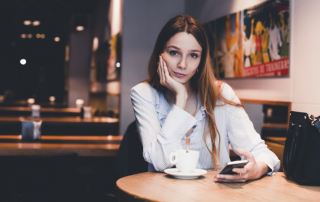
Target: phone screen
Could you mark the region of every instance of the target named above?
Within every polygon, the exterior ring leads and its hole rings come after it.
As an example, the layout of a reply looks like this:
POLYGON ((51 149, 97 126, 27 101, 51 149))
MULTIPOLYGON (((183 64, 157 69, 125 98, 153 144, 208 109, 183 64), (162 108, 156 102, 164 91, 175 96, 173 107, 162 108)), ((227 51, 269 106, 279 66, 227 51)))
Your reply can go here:
POLYGON ((220 174, 239 174, 234 172, 231 170, 234 168, 243 168, 248 162, 248 160, 244 160, 240 161, 235 161, 227 163, 224 167, 219 173, 220 174))

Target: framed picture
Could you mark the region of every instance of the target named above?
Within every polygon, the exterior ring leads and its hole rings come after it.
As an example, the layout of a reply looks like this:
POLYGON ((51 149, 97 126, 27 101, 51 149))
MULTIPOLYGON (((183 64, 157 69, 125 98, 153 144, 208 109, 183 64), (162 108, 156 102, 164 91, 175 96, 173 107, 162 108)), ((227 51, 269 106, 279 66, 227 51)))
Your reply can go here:
POLYGON ((210 53, 212 60, 214 70, 216 78, 233 78, 256 77, 285 76, 289 75, 289 1, 279 1, 273 0, 245 9, 245 10, 230 14, 204 24, 208 37, 210 49, 210 53))

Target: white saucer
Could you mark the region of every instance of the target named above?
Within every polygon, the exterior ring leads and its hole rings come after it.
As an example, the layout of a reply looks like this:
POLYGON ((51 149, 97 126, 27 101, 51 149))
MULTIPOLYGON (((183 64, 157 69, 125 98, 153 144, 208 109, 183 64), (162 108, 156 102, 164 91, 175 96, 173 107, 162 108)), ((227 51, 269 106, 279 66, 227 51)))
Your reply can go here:
POLYGON ((164 170, 164 172, 178 179, 195 179, 207 173, 207 171, 202 169, 196 169, 192 172, 179 172, 177 168, 172 168, 164 170))

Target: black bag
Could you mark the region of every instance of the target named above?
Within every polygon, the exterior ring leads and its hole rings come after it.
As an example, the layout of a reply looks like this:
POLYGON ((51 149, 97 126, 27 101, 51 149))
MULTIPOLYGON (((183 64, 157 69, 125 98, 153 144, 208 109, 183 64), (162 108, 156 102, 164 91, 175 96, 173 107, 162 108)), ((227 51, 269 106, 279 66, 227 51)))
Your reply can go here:
POLYGON ((320 120, 320 116, 316 117, 312 116, 309 117, 307 113, 304 113, 291 111, 290 116, 290 122, 288 128, 283 158, 283 166, 286 177, 297 182, 298 184, 305 185, 320 185, 320 120))

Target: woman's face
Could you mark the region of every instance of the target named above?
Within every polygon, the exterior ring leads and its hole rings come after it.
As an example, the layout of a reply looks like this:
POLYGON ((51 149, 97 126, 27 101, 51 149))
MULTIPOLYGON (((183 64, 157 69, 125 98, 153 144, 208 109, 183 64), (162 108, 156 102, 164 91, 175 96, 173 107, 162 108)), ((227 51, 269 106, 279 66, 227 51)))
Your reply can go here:
POLYGON ((175 80, 183 84, 187 84, 191 78, 195 73, 200 63, 201 59, 202 48, 193 35, 186 32, 179 32, 172 37, 166 44, 164 48, 164 52, 161 55, 166 63, 170 76, 175 80))

